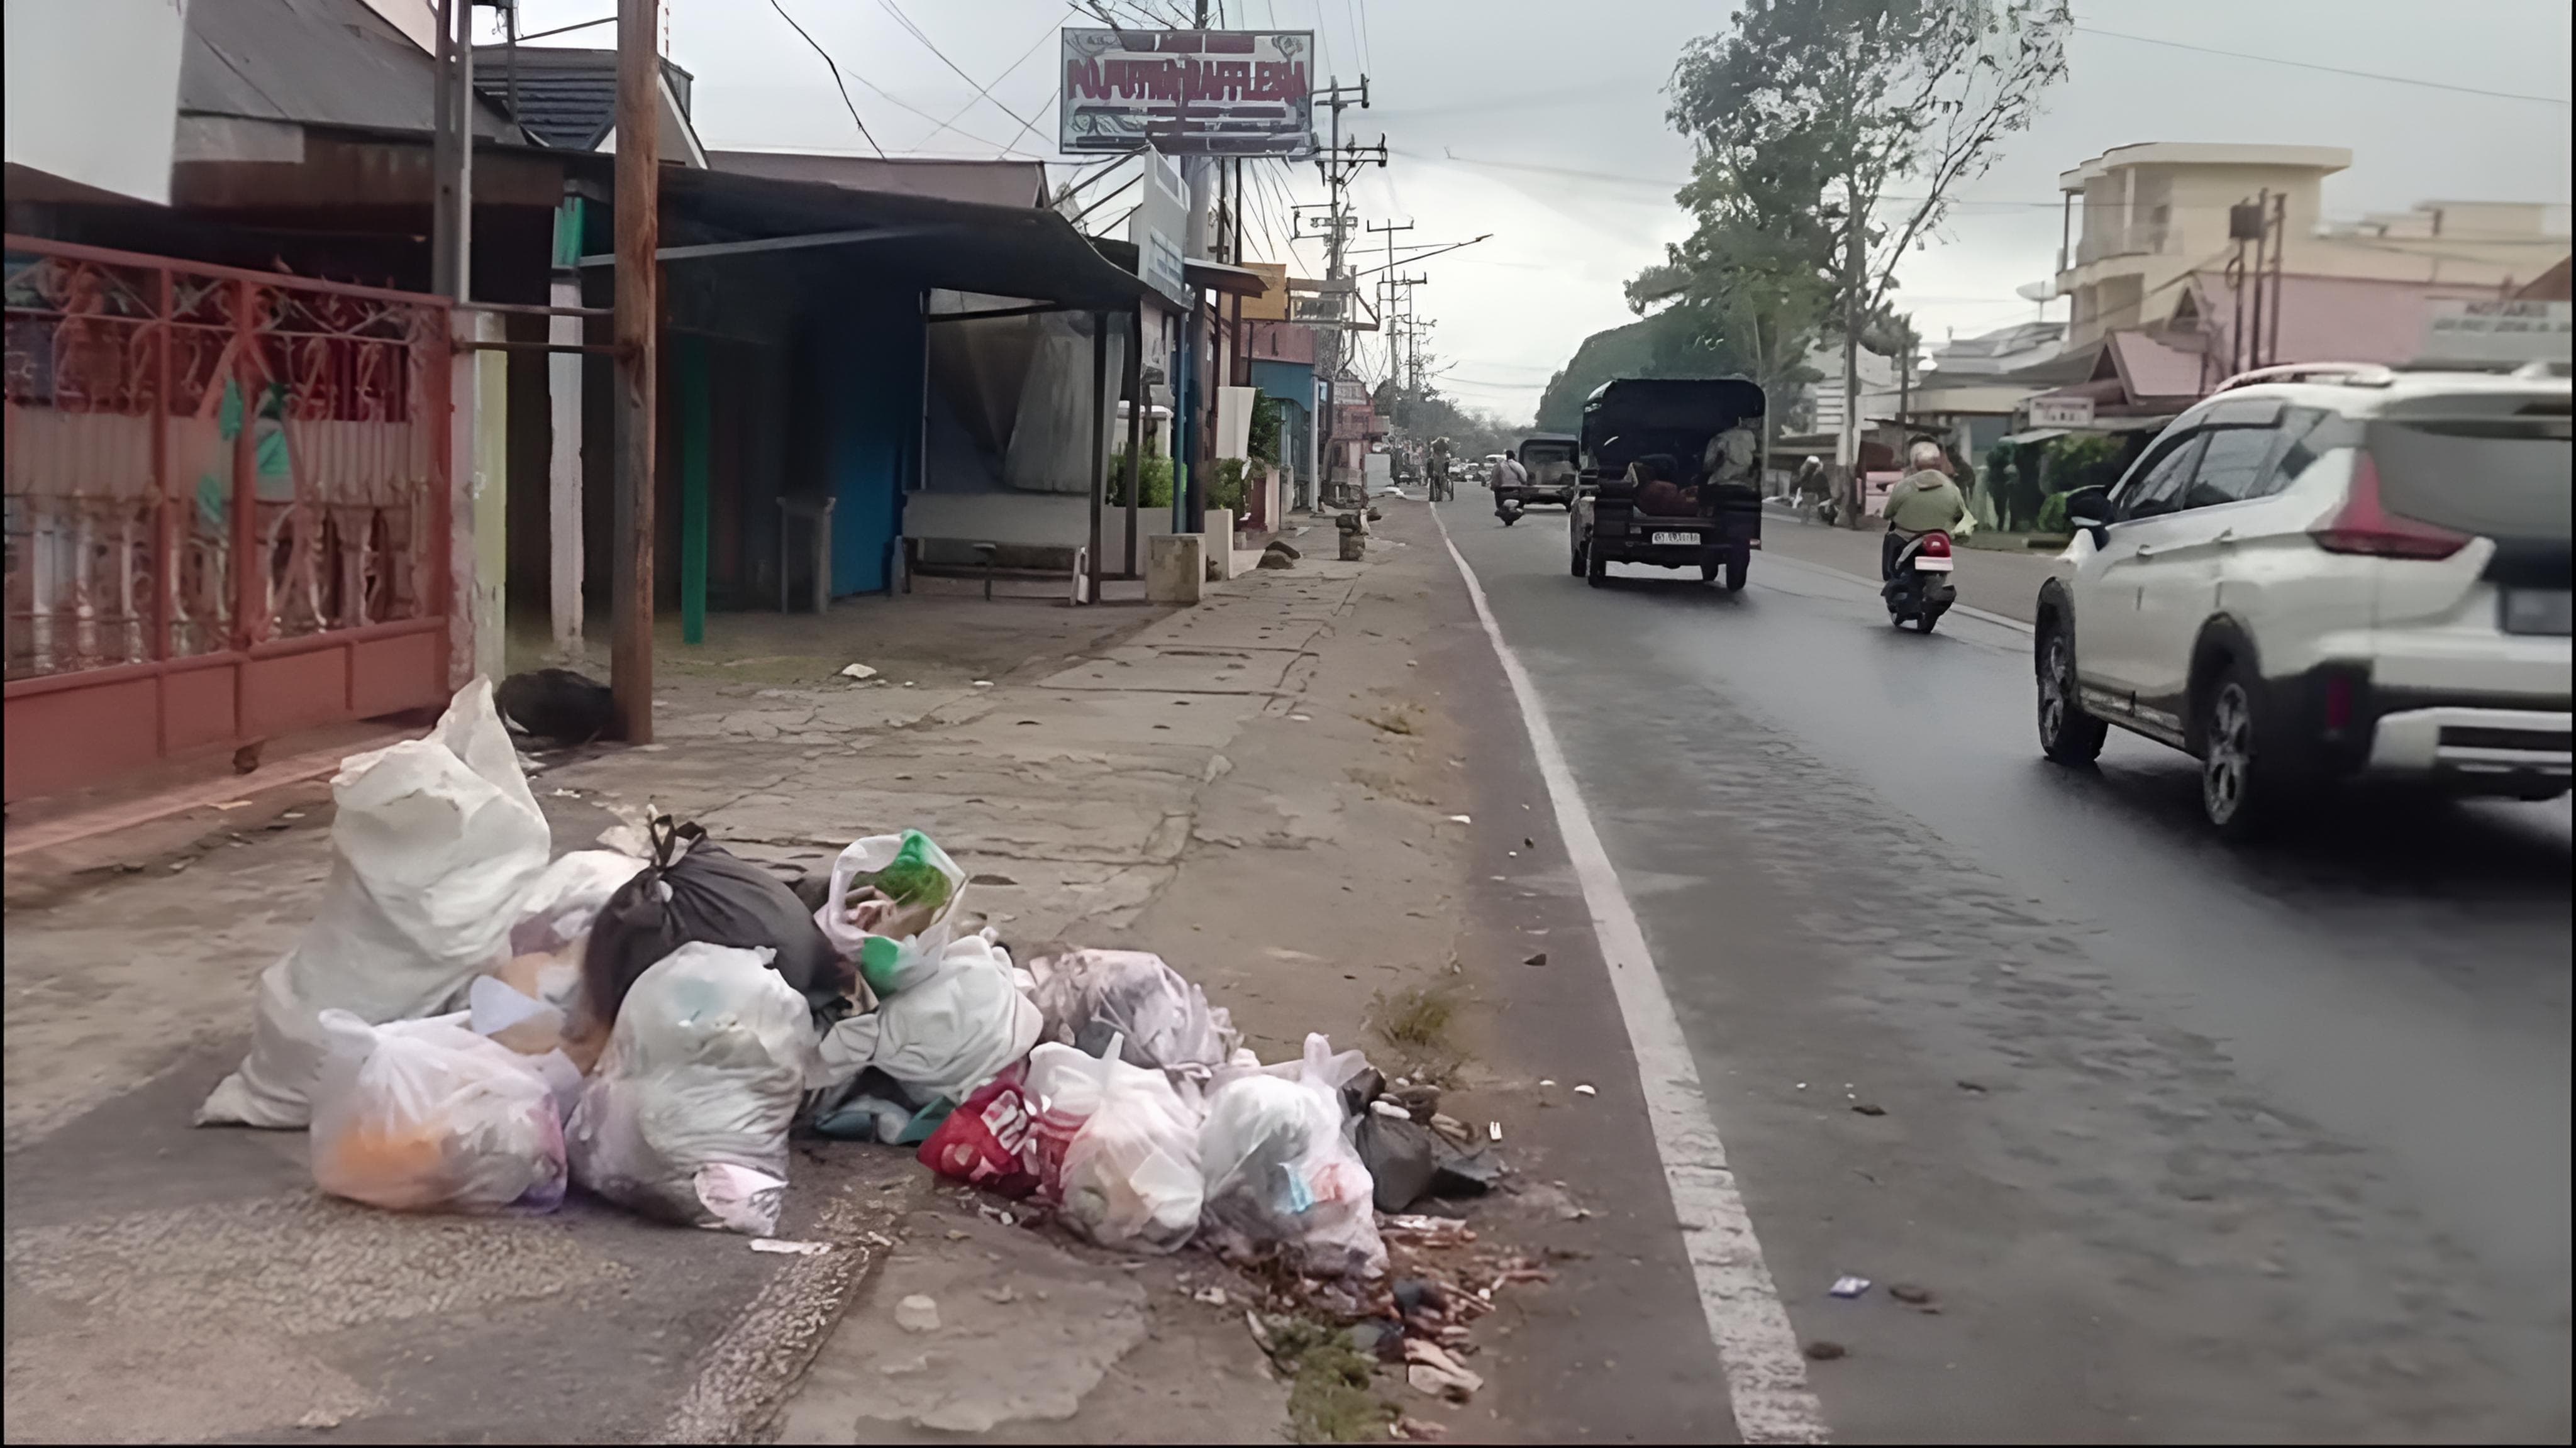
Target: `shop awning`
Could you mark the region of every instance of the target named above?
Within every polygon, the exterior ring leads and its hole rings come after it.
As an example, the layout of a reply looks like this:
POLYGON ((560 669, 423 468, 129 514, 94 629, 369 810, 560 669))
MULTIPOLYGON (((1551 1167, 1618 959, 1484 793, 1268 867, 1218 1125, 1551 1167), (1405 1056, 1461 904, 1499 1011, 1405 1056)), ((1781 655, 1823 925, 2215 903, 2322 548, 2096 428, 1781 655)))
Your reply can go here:
POLYGON ((2036 428, 1998 438, 1999 444, 2019 446, 2038 443, 2069 435, 2069 430, 2062 428, 2036 428))
MULTIPOLYGON (((903 288, 933 288, 1018 298, 1084 311, 1127 311, 1147 290, 1137 276, 1106 259, 1061 215, 1038 207, 996 205, 712 171, 665 168, 661 174, 661 257, 667 268, 683 268, 694 262, 801 254, 852 267, 903 288)), ((584 256, 585 267, 613 264, 613 256, 584 256)))

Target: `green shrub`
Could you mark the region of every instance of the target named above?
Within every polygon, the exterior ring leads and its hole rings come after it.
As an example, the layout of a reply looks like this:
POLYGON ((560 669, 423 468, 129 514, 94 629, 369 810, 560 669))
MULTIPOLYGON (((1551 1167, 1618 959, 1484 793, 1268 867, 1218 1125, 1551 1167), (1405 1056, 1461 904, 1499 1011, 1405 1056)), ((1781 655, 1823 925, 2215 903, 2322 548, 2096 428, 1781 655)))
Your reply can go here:
MULTIPOLYGON (((1170 458, 1157 454, 1143 458, 1140 473, 1141 507, 1168 508, 1172 503, 1174 487, 1174 466, 1170 458)), ((1115 462, 1105 490, 1108 502, 1114 506, 1125 506, 1128 455, 1122 454, 1115 462)))
POLYGON ((2064 492, 2053 492, 2048 494, 2038 510, 2036 531, 2042 534, 2064 533, 2068 530, 2067 515, 2068 494, 2064 492))
POLYGON ((1240 512, 1246 495, 1246 461, 1238 458, 1222 458, 1214 460, 1205 490, 1204 506, 1240 512))

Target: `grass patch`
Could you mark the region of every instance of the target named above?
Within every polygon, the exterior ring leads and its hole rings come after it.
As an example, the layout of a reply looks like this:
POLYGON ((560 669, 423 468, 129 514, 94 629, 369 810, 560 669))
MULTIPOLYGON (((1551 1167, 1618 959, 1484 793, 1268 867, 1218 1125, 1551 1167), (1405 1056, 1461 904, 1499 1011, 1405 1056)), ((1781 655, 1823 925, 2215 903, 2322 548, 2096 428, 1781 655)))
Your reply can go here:
POLYGON ((1390 997, 1381 991, 1372 996, 1369 1028, 1384 1043, 1410 1055, 1431 1055, 1447 1049, 1447 1034, 1456 1012, 1456 1000, 1445 990, 1409 987, 1390 997))
POLYGON ((1377 1362, 1351 1346, 1347 1337, 1332 1325, 1306 1318, 1271 1318, 1266 1322, 1267 1344, 1273 1363, 1292 1383, 1288 1403, 1292 1439, 1301 1443, 1383 1441, 1398 1411, 1370 1391, 1377 1362))

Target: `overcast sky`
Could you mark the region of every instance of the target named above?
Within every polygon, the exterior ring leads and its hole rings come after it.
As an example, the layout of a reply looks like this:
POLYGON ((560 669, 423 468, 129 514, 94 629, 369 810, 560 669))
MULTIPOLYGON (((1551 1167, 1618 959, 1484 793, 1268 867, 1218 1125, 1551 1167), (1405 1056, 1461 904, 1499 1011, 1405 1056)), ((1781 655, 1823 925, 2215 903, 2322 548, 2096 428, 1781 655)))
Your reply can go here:
MULTIPOLYGON (((1384 135, 1395 159, 1353 188, 1366 220, 1414 222, 1401 241, 1493 240, 1423 264, 1417 311, 1436 320, 1447 390, 1467 403, 1526 418, 1546 380, 1587 333, 1628 320, 1620 284, 1688 230, 1670 195, 1688 170, 1689 146, 1665 125, 1663 87, 1683 43, 1724 27, 1732 6, 1700 0, 1230 0, 1217 7, 1235 27, 1315 29, 1324 70, 1348 82, 1368 74, 1374 107, 1344 115, 1364 141, 1384 135)), ((2540 201, 2563 207, 2570 199, 2570 109, 2153 45, 2138 37, 2481 90, 2565 99, 2570 93, 2570 6, 2563 0, 2079 0, 2069 72, 2030 131, 2014 138, 1932 246, 1905 262, 1901 297, 1928 338, 1977 332, 2039 315, 2014 289, 2048 275, 2059 237, 2055 174, 2113 146, 2143 141, 2229 141, 2347 146, 2355 164, 2325 183, 2329 218, 2403 208, 2426 199, 2540 201)), ((1060 0, 780 0, 843 69, 860 116, 889 155, 1055 157, 1055 30, 1087 21, 1060 0)), ((711 147, 867 152, 821 59, 765 0, 665 0, 670 56, 695 76, 694 121, 711 147)), ((1289 224, 1282 201, 1322 198, 1314 169, 1270 162, 1252 213, 1252 255, 1282 258, 1289 224)), ((611 0, 523 0, 524 32, 599 17, 611 0)), ((1321 247, 1297 246, 1294 270, 1321 275, 1321 247)), ((606 45, 604 27, 550 43, 606 45)), ((1088 223, 1118 216, 1133 191, 1088 223)))

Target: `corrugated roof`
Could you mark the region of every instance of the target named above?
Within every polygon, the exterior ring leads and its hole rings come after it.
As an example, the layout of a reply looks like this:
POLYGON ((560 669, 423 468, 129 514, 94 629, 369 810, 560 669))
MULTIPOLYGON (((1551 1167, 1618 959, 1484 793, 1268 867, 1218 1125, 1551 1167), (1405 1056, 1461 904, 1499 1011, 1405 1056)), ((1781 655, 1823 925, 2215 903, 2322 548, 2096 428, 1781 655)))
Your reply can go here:
MULTIPOLYGON (((381 131, 427 133, 434 119, 434 65, 430 56, 360 0, 191 0, 180 82, 179 109, 183 112, 381 131)), ((476 134, 497 139, 511 135, 510 127, 495 109, 477 108, 476 134)))
POLYGON ((925 197, 982 204, 1034 207, 1044 205, 1046 186, 1043 163, 1030 161, 990 160, 900 159, 786 152, 709 150, 706 157, 711 170, 782 180, 828 184, 854 190, 925 197))
MULTIPOLYGON (((507 111, 512 95, 512 74, 515 70, 517 114, 525 130, 550 148, 589 151, 597 148, 613 127, 616 99, 616 52, 611 49, 483 45, 475 48, 475 85, 486 101, 507 111)), ((683 116, 688 114, 692 77, 686 70, 665 59, 663 71, 683 116)))
MULTIPOLYGON (((683 236, 706 235, 752 240, 884 229, 889 237, 843 252, 864 267, 869 275, 898 288, 927 287, 1060 303, 1074 309, 1122 312, 1135 305, 1146 289, 1135 276, 1110 262, 1058 213, 1041 207, 988 205, 703 170, 670 169, 661 178, 664 244, 675 245, 683 236)), ((830 250, 775 255, 830 258, 830 250)))

